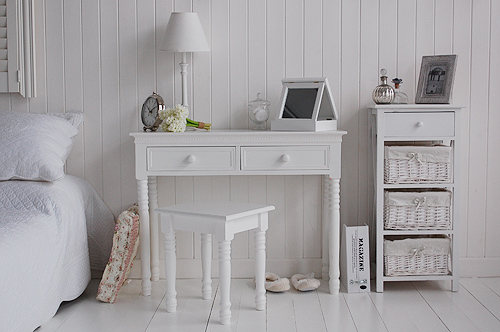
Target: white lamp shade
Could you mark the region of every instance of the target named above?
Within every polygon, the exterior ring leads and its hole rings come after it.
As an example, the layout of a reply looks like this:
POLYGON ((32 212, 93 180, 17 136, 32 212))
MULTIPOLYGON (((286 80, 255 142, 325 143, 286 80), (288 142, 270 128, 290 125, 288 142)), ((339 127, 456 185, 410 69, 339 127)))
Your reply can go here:
POLYGON ((197 13, 187 12, 173 12, 167 25, 165 33, 159 49, 164 51, 175 52, 193 52, 210 51, 202 26, 197 13))

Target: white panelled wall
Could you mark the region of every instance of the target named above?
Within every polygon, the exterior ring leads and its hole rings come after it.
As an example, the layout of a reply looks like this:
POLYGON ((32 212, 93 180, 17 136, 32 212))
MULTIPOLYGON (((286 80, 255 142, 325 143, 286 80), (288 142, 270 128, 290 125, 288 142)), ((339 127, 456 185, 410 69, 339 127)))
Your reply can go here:
MULTIPOLYGON (((136 201, 136 183, 134 173, 134 147, 129 132, 139 130, 139 108, 150 93, 157 90, 169 107, 180 102, 179 55, 157 51, 171 11, 193 11, 198 13, 210 44, 211 52, 189 55, 189 103, 193 119, 210 122, 218 129, 247 129, 249 122, 246 105, 260 91, 271 103, 274 112, 280 96, 282 77, 328 77, 340 116, 340 129, 347 131, 342 150, 341 213, 342 221, 351 225, 369 223, 373 201, 367 104, 371 103, 371 92, 379 82, 379 68, 387 68, 390 78, 403 77, 402 90, 414 99, 422 55, 459 54, 452 103, 464 106, 461 202, 461 276, 500 275, 500 129, 500 20, 500 1, 492 0, 155 0, 36 0, 37 98, 27 99, 15 94, 0 94, 0 108, 25 112, 60 112, 73 109, 85 112, 85 121, 67 164, 68 173, 83 177, 91 183, 116 215, 136 201)), ((268 234, 268 269, 283 273, 319 271, 321 250, 319 215, 321 210, 321 178, 316 176, 258 176, 254 177, 192 177, 162 178, 159 182, 159 205, 207 198, 272 203, 277 209, 271 214, 268 234)), ((191 273, 190 262, 199 257, 199 237, 183 233, 178 236, 178 256, 185 259, 186 274, 191 273)), ((243 266, 251 254, 252 237, 242 235, 233 242, 233 258, 241 260, 243 266)))

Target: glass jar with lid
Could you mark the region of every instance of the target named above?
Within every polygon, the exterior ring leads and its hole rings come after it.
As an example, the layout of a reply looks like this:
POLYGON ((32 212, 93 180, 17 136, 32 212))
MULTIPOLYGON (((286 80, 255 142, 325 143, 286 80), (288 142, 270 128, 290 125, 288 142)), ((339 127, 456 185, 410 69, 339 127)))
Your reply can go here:
POLYGON ((262 99, 261 93, 257 93, 257 99, 253 100, 248 103, 248 109, 249 115, 251 122, 251 129, 256 130, 266 130, 266 121, 268 120, 270 113, 269 109, 270 103, 269 101, 262 99))

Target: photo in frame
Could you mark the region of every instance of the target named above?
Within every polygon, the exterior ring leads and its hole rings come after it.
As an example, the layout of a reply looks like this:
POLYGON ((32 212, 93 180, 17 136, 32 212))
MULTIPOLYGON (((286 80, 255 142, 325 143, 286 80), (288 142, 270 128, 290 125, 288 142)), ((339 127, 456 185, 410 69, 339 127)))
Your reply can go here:
POLYGON ((423 56, 415 101, 416 104, 449 104, 453 86, 455 71, 457 59, 457 55, 436 55, 434 56, 423 56))

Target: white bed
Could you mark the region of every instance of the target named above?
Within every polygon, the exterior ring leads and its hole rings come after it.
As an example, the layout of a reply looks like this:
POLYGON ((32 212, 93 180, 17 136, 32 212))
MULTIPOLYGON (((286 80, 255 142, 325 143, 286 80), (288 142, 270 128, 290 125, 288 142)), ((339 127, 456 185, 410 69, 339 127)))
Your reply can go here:
POLYGON ((0 331, 32 331, 52 317, 56 312, 61 302, 75 299, 84 291, 91 277, 91 268, 102 271, 109 257, 113 234, 113 216, 89 183, 79 178, 67 175, 63 179, 53 182, 17 181, 0 181, 0 281, 0 316, 0 331))
MULTIPOLYGON (((114 228, 114 217, 93 188, 86 180, 63 174, 56 179, 21 179, 21 171, 26 170, 26 162, 22 166, 16 165, 16 175, 7 174, 0 182, 0 332, 19 331, 32 331, 50 319, 56 312, 61 302, 75 299, 85 290, 91 277, 91 269, 103 272, 111 250, 114 228)), ((4 148, 11 152, 13 147, 6 143, 10 138, 0 133, 0 155, 4 148)), ((4 175, 9 159, 0 157, 0 175, 4 175)), ((17 160, 21 160, 23 156, 16 156, 17 160)))

